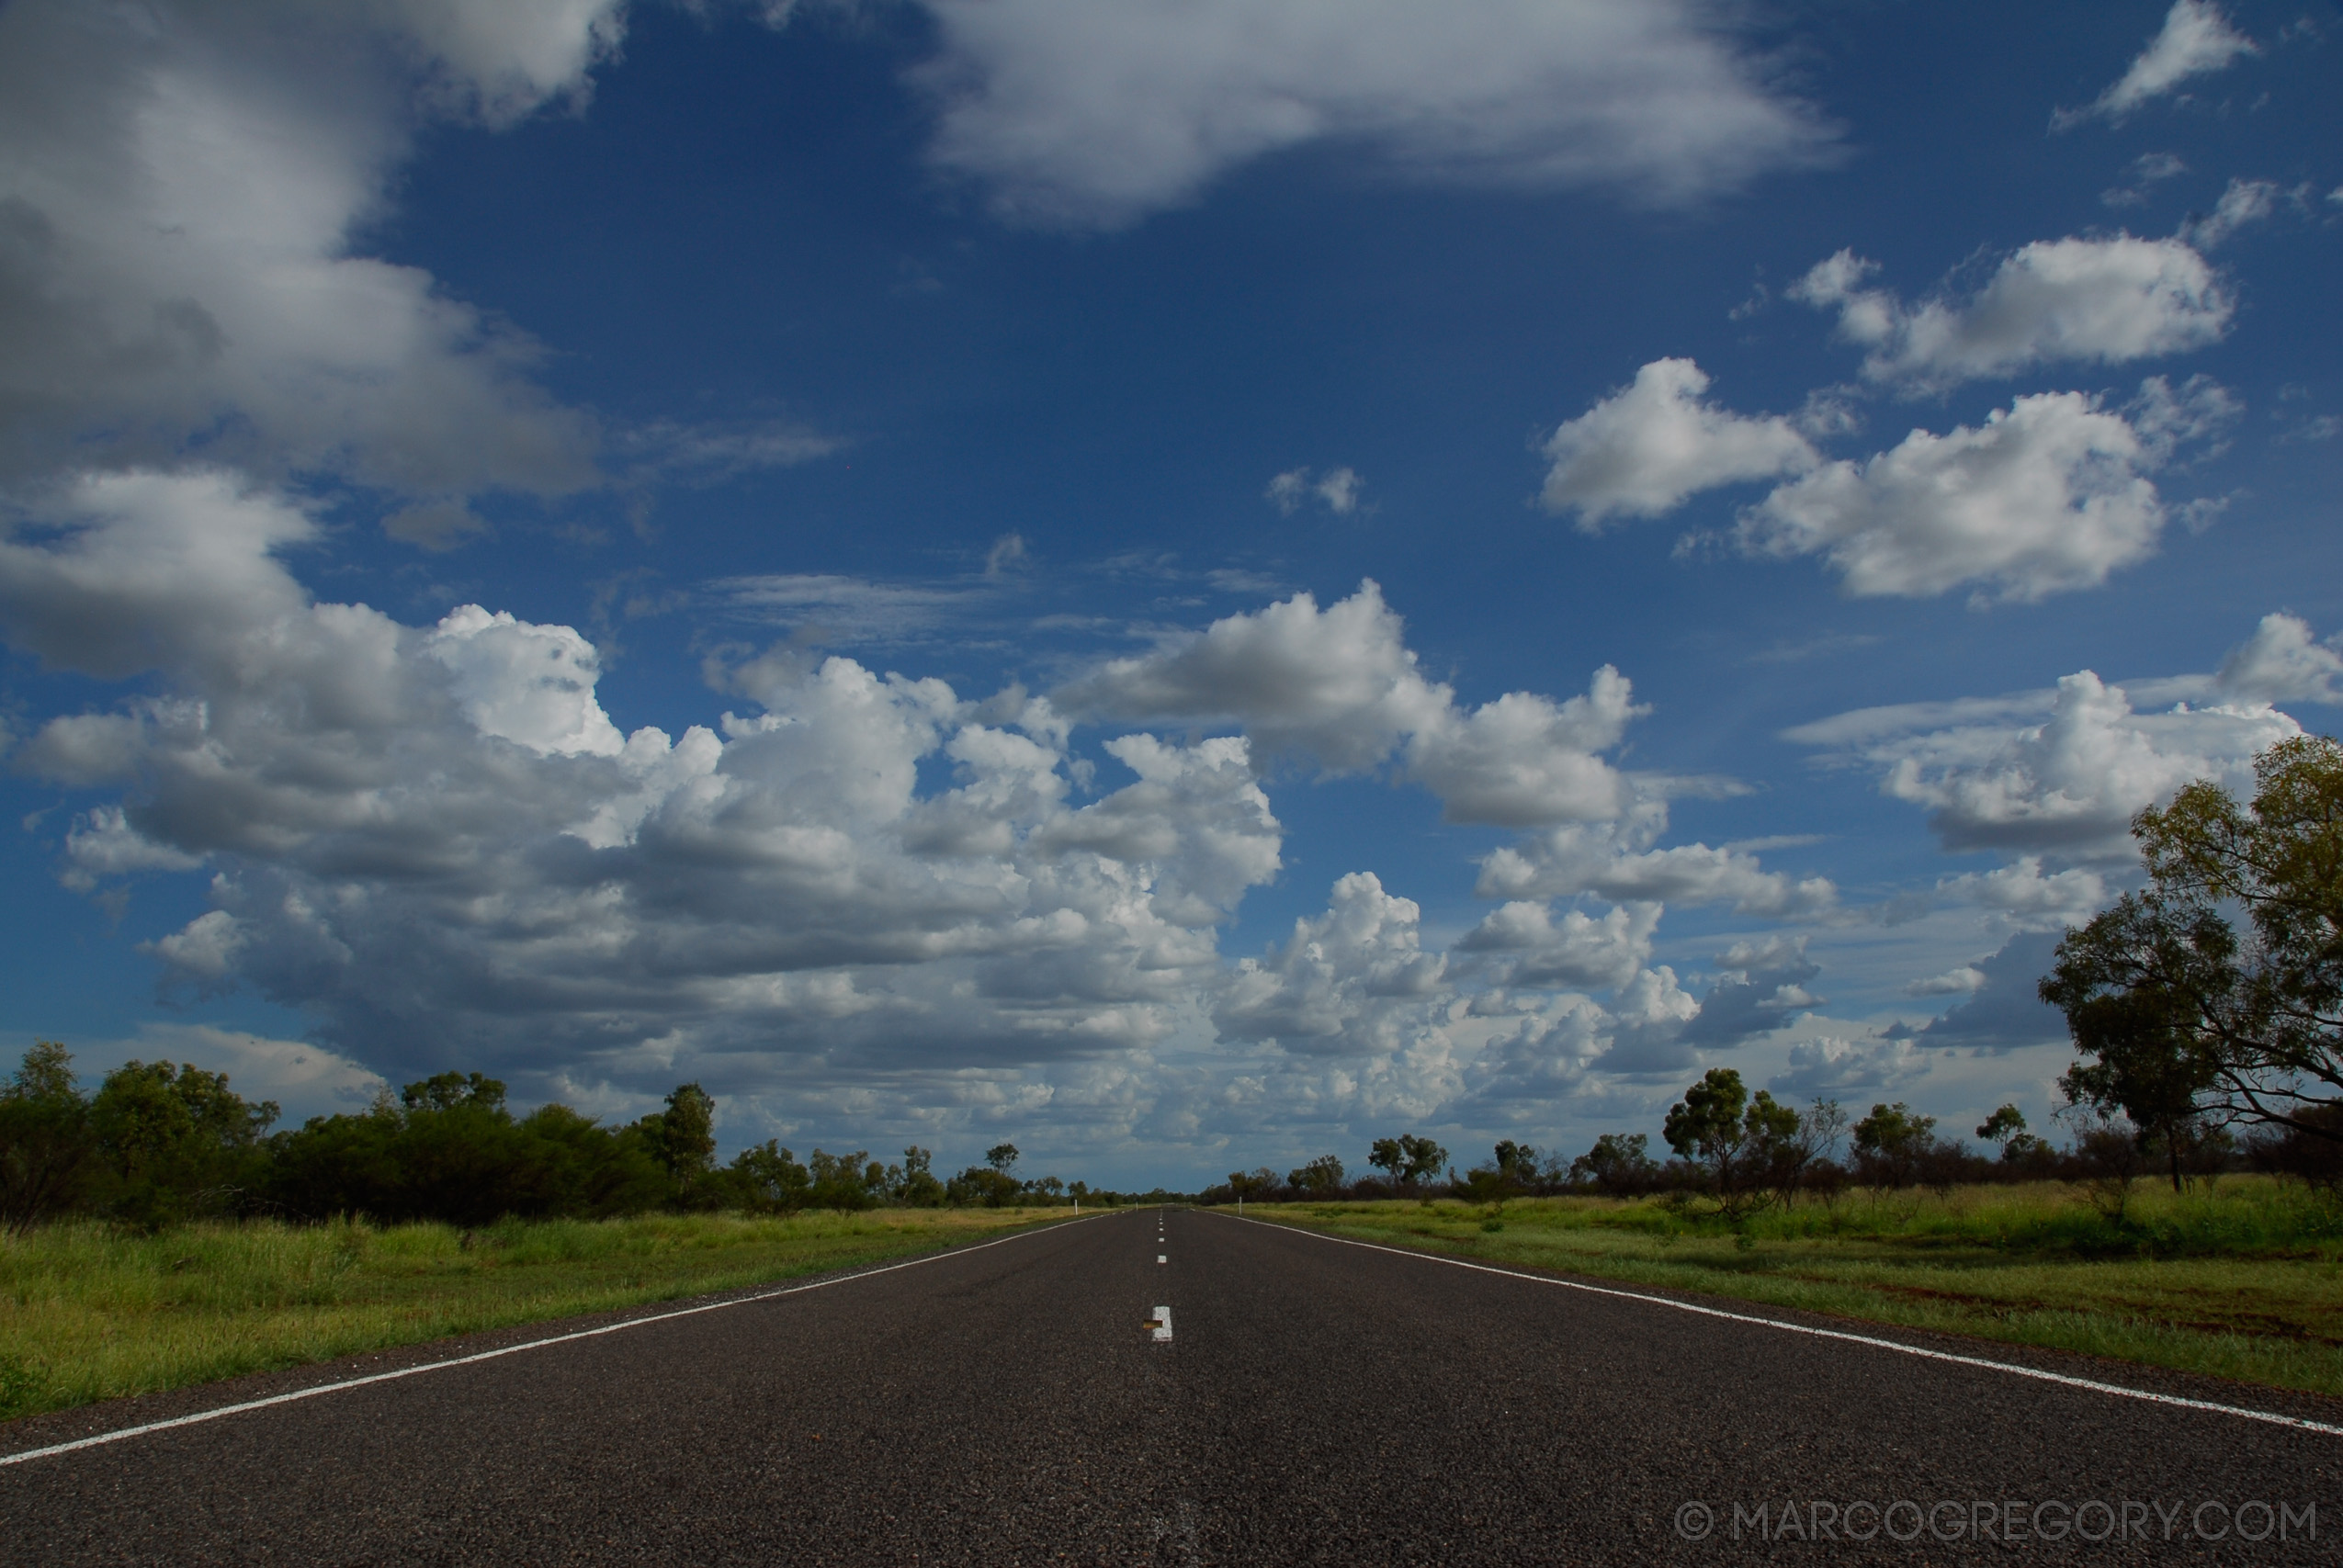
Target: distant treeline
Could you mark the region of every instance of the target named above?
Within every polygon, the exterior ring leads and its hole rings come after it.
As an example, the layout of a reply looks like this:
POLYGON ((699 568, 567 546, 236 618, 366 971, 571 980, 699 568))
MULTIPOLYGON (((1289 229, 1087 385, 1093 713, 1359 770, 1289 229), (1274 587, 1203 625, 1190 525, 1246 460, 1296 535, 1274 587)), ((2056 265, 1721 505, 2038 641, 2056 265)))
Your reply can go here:
POLYGON ((803 1209, 1125 1201, 1129 1199, 1051 1177, 1021 1180, 1013 1145, 997 1145, 984 1163, 939 1179, 927 1149, 913 1145, 895 1163, 817 1149, 804 1161, 773 1140, 717 1163, 712 1100, 696 1083, 677 1087, 660 1111, 615 1127, 557 1102, 515 1116, 503 1083, 477 1073, 442 1073, 380 1098, 367 1111, 311 1119, 298 1129, 273 1131, 279 1107, 237 1096, 225 1075, 183 1064, 130 1062, 107 1075, 93 1096, 79 1090, 65 1046, 38 1042, 0 1092, 0 1225, 15 1231, 53 1217, 86 1214, 151 1229, 190 1219, 262 1214, 305 1220, 362 1215, 381 1224, 429 1219, 473 1227, 509 1216, 599 1218, 660 1210, 784 1213, 803 1209))
POLYGON ((1546 1154, 1511 1140, 1498 1143, 1489 1160, 1459 1174, 1444 1146, 1412 1133, 1374 1142, 1367 1161, 1379 1175, 1353 1177, 1337 1156, 1325 1155, 1282 1175, 1269 1167, 1236 1173, 1198 1198, 1207 1203, 1448 1197, 1491 1203, 1514 1196, 1590 1195, 1633 1197, 1660 1194, 1734 1218, 1808 1197, 1830 1201, 1851 1186, 1882 1190, 1925 1187, 1943 1192, 1964 1183, 2065 1180, 2100 1191, 2117 1211, 2131 1181, 2144 1175, 2168 1175, 2173 1185, 2234 1169, 2262 1170, 2328 1186, 2343 1185, 2343 1151, 2333 1139, 2286 1128, 2256 1128, 2242 1140, 2215 1126, 2142 1127, 2119 1117, 2089 1116, 2063 1148, 2032 1134, 2017 1107, 2004 1104, 1975 1131, 1990 1154, 1937 1132, 1938 1122, 1900 1102, 1875 1104, 1858 1121, 1836 1100, 1817 1100, 1803 1111, 1747 1089, 1736 1069, 1710 1069, 1668 1113, 1661 1134, 1672 1157, 1654 1158, 1648 1134, 1605 1134, 1583 1155, 1546 1154))

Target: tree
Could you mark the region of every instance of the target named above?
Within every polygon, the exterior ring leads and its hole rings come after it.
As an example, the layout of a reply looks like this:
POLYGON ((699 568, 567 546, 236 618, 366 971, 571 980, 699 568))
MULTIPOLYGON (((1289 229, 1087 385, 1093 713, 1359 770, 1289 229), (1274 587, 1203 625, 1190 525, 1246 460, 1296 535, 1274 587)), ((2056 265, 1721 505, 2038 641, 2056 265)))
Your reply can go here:
POLYGON ((805 1204, 812 1181, 807 1167, 797 1160, 791 1150, 777 1145, 777 1140, 767 1140, 764 1144, 752 1146, 737 1154, 727 1171, 734 1200, 746 1207, 772 1212, 793 1212, 805 1204))
POLYGON ((1437 1174, 1448 1165, 1448 1152, 1432 1139, 1413 1134, 1402 1134, 1397 1138, 1376 1139, 1371 1147, 1370 1164, 1388 1171, 1395 1184, 1409 1188, 1423 1177, 1437 1174))
POLYGON ((1859 1168, 1873 1187, 1899 1189, 1911 1185, 1934 1145, 1935 1118, 1916 1115, 1905 1102, 1891 1105, 1875 1103, 1870 1114, 1855 1124, 1852 1134, 1859 1168))
POLYGON ((911 1207, 934 1207, 944 1203, 945 1194, 945 1184, 932 1173, 932 1151, 917 1145, 906 1147, 900 1176, 890 1184, 893 1196, 898 1202, 911 1207))
POLYGON ((1992 1144, 2000 1144, 2003 1140, 2025 1131, 2027 1124, 2022 1112, 2012 1103, 2005 1103, 1989 1115, 1975 1130, 1975 1135, 1982 1141, 1992 1144))
POLYGON ((228 1076, 187 1065, 130 1061, 106 1077, 89 1108, 108 1209, 119 1218, 145 1228, 158 1228, 177 1220, 233 1208, 243 1195, 257 1188, 266 1171, 262 1138, 279 1112, 275 1102, 249 1103, 231 1090, 228 1076))
POLYGON ((57 1042, 38 1041, 27 1051, 10 1083, 0 1090, 0 1228, 17 1234, 66 1208, 73 1201, 94 1150, 89 1123, 89 1106, 76 1089, 68 1049, 57 1042))
POLYGON ((2131 823, 2149 881, 2060 942, 2054 971, 2039 987, 2043 999, 2065 1012, 2079 1059, 2067 1089, 2081 1103, 2129 1118, 2142 1138, 2165 1144, 2178 1182, 2181 1152, 2203 1125, 2244 1122, 2289 1130, 2303 1137, 2343 1142, 2343 742, 2303 735, 2277 743, 2256 759, 2257 793, 2248 807, 2210 780, 2186 785, 2168 807, 2145 808, 2131 823), (2247 917, 2243 937, 2230 921, 2233 909, 2247 917))
POLYGON ((987 1165, 1003 1176, 1010 1175, 1020 1157, 1020 1152, 1013 1144, 1003 1143, 988 1150, 984 1157, 987 1165))
POLYGON ((1529 1190, 1537 1182, 1537 1151, 1533 1147, 1510 1140, 1501 1140, 1495 1146, 1493 1154, 1495 1168, 1500 1179, 1517 1190, 1529 1190))
POLYGON ((2001 1161, 2008 1166, 2041 1161, 2051 1153, 2050 1146, 2043 1139, 2028 1133, 2025 1116, 2014 1104, 2005 1103, 1989 1115, 1975 1130, 1975 1134, 1982 1142, 2001 1145, 2001 1161))
MULTIPOLYGON (((666 1097, 664 1111, 644 1117, 634 1125, 656 1159, 667 1169, 673 1183, 677 1201, 689 1208, 716 1197, 712 1189, 703 1190, 713 1167, 716 1142, 713 1132, 715 1102, 697 1082, 681 1084, 666 1097)), ((500 1100, 503 1086, 496 1086, 500 1100)))
POLYGON ((945 1183, 945 1201, 951 1204, 962 1206, 976 1204, 995 1208, 1015 1204, 1022 1196, 1022 1184, 1003 1170, 990 1165, 979 1165, 968 1168, 945 1183))
POLYGON ((1647 1154, 1647 1134, 1601 1134, 1591 1150, 1571 1161, 1567 1179, 1573 1184, 1591 1183, 1608 1196, 1624 1197, 1649 1191, 1659 1179, 1660 1168, 1647 1154))
POLYGON ((1258 1198, 1264 1193, 1274 1191, 1279 1185, 1276 1172, 1263 1166, 1251 1171, 1237 1171, 1229 1173, 1228 1183, 1231 1195, 1240 1200, 1247 1197, 1258 1198))
POLYGON ((1662 1134, 1677 1154, 1700 1168, 1725 1216, 1736 1220, 1788 1190, 1804 1161, 1797 1142, 1802 1123, 1797 1112, 1762 1089, 1750 1098, 1736 1069, 1711 1068, 1666 1115, 1662 1134))
POLYGON ((1345 1172, 1342 1162, 1331 1154, 1319 1156, 1289 1173, 1286 1183, 1296 1190, 1309 1196, 1323 1197, 1340 1191, 1345 1184, 1345 1172))
POLYGON ((447 1071, 405 1086, 399 1094, 402 1105, 410 1111, 437 1111, 470 1107, 493 1111, 504 1109, 507 1087, 503 1081, 490 1078, 476 1071, 468 1074, 447 1071))

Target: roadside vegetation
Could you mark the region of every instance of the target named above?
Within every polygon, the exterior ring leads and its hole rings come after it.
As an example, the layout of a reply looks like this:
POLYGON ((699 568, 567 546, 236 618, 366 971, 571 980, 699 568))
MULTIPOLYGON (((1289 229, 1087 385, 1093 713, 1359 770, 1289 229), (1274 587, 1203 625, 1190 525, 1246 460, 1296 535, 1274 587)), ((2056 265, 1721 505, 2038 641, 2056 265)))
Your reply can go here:
POLYGON ((1500 1141, 1488 1160, 1459 1175, 1441 1144, 1416 1133, 1375 1141, 1364 1179, 1328 1154, 1289 1171, 1236 1171, 1204 1201, 1252 1203, 1262 1216, 1391 1242, 2343 1395, 2343 742, 2301 735, 2261 753, 2250 803, 2202 780, 2133 819, 2145 883, 2063 940, 2039 994, 2066 1015, 2077 1058, 2062 1078, 2064 1145, 2032 1132, 2016 1105, 2000 1106, 1975 1129, 1975 1147, 1900 1100, 1857 1112, 1828 1098, 1799 1108, 1745 1084, 1736 1068, 1712 1067, 1667 1111, 1657 1155, 1648 1133, 1608 1133, 1574 1157, 1500 1141))
POLYGON ((2071 1351, 2343 1397, 2343 1204, 2332 1191, 2267 1176, 2242 1175, 2190 1184, 2184 1191, 2141 1180, 2120 1218, 2105 1211, 2089 1189, 2055 1181, 1846 1192, 1732 1222, 1658 1195, 1636 1198, 1557 1197, 1477 1202, 1452 1198, 1249 1205, 1247 1215, 1391 1245, 1994 1340, 2071 1351))
POLYGON ((691 1297, 939 1249, 1069 1214, 1061 1206, 803 1212, 786 1215, 670 1213, 603 1220, 501 1221, 474 1229, 429 1221, 379 1226, 367 1222, 203 1221, 148 1232, 95 1219, 38 1226, 0 1242, 0 1418, 340 1358, 466 1333, 691 1297))
POLYGON ((666 1301, 934 1249, 960 1239, 1129 1199, 1051 1177, 1021 1177, 1017 1147, 1004 1142, 956 1176, 939 1178, 916 1145, 893 1162, 815 1148, 805 1160, 774 1141, 717 1161, 712 1100, 696 1083, 679 1086, 659 1111, 611 1126, 557 1103, 515 1113, 498 1080, 449 1071, 415 1083, 364 1110, 277 1130, 277 1107, 243 1100, 223 1076, 187 1064, 129 1062, 85 1093, 62 1044, 38 1042, 0 1089, 0 1418, 514 1325, 666 1301))

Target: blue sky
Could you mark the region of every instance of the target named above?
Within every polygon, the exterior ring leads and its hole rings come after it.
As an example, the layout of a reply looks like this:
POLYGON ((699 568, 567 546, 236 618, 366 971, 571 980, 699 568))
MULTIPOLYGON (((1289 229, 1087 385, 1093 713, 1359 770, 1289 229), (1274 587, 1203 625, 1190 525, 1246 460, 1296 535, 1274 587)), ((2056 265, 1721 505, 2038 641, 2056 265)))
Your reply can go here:
POLYGON ((2182 3, 2063 7, 1324 0, 934 0, 768 6, 395 0, 338 11, 251 1, 133 10, 22 2, 0 13, 0 639, 6 639, 11 1033, 65 1039, 93 1070, 136 1055, 199 1060, 308 1115, 448 1066, 618 1115, 693 1077, 718 1093, 724 1141, 934 1148, 954 1166, 1004 1136, 1066 1175, 1181 1185, 1424 1129, 1469 1157, 1500 1135, 1574 1153, 1604 1130, 1648 1131, 1688 1080, 1717 1064, 1795 1098, 1903 1099, 1962 1129, 2007 1099, 2045 1120, 2066 1047, 2030 990, 2057 934, 2129 885, 2129 814, 2298 728, 2332 731, 2343 689, 2340 6, 2182 3))

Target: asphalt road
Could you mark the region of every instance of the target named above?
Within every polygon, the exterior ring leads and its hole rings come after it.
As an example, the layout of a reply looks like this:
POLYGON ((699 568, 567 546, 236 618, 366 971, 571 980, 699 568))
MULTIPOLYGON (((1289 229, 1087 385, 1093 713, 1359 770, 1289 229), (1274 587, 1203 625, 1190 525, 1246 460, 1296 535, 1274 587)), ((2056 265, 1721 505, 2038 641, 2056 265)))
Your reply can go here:
MULTIPOLYGON (((0 1558, 9 1562, 1412 1563, 2066 1561, 2343 1562, 2343 1437, 2132 1399, 1334 1242, 1210 1212, 1124 1211, 832 1285, 0 1466, 0 1558)), ((72 1412, 0 1428, 0 1454, 252 1397, 251 1384, 72 1412)), ((2030 1365, 2342 1423, 2334 1404, 2032 1354, 2030 1365)), ((258 1392, 325 1382, 347 1370, 295 1374, 258 1392)))

